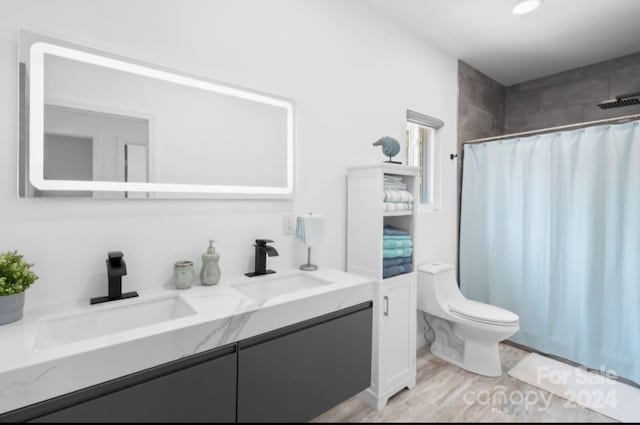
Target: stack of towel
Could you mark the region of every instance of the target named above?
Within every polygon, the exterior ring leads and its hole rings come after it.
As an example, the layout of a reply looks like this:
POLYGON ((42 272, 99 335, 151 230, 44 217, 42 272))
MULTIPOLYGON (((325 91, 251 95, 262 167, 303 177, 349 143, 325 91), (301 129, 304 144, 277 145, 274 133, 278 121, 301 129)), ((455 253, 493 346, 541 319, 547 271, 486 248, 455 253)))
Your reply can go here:
POLYGON ((407 189, 406 183, 403 182, 402 177, 385 175, 384 178, 384 212, 403 211, 409 211, 413 209, 413 196, 407 189))
POLYGON ((412 257, 413 245, 410 234, 403 230, 390 225, 385 225, 383 231, 383 278, 394 276, 412 271, 412 257))
POLYGON ((400 176, 385 175, 387 174, 384 175, 384 183, 385 189, 389 189, 406 190, 407 188, 406 183, 403 182, 403 178, 400 176))

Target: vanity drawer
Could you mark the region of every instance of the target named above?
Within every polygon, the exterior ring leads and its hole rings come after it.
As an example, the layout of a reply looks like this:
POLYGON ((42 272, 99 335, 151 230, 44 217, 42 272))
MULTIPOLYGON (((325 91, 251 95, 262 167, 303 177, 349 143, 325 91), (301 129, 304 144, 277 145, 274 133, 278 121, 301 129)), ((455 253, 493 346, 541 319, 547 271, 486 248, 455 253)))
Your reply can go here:
POLYGON ((0 416, 0 422, 28 421, 33 422, 234 422, 236 417, 236 397, 237 351, 236 344, 192 356, 68 394, 0 416))
POLYGON ((371 381, 372 303, 368 302, 321 318, 316 319, 255 338, 239 342, 238 365, 238 422, 301 422, 310 420, 368 387, 371 381))

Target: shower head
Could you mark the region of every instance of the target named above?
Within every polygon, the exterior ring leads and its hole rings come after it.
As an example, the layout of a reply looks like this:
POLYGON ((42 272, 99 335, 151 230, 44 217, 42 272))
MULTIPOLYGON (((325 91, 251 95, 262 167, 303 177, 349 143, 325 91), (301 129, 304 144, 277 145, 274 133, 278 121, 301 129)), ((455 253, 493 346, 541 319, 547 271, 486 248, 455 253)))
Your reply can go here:
POLYGON ((602 109, 609 109, 622 107, 627 106, 636 105, 640 105, 640 100, 638 97, 640 96, 640 92, 628 94, 617 96, 616 98, 604 101, 597 105, 602 109))

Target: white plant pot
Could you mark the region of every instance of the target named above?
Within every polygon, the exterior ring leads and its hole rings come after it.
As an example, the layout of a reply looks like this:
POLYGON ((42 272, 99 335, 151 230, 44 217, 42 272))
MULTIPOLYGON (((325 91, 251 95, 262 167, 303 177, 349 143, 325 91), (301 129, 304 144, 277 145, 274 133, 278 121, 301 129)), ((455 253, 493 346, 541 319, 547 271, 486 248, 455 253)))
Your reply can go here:
POLYGON ((0 296, 0 325, 10 323, 21 319, 23 315, 23 310, 25 299, 25 292, 11 295, 0 296))

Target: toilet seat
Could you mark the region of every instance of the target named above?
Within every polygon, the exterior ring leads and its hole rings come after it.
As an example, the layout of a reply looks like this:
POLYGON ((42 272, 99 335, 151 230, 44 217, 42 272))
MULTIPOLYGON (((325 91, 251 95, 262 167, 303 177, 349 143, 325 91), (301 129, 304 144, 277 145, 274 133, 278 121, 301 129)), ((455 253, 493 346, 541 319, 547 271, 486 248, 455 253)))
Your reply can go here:
POLYGON ((467 320, 491 325, 504 326, 514 326, 519 324, 519 317, 514 313, 498 307, 465 299, 459 299, 454 303, 450 303, 448 307, 450 313, 460 318, 467 320))

